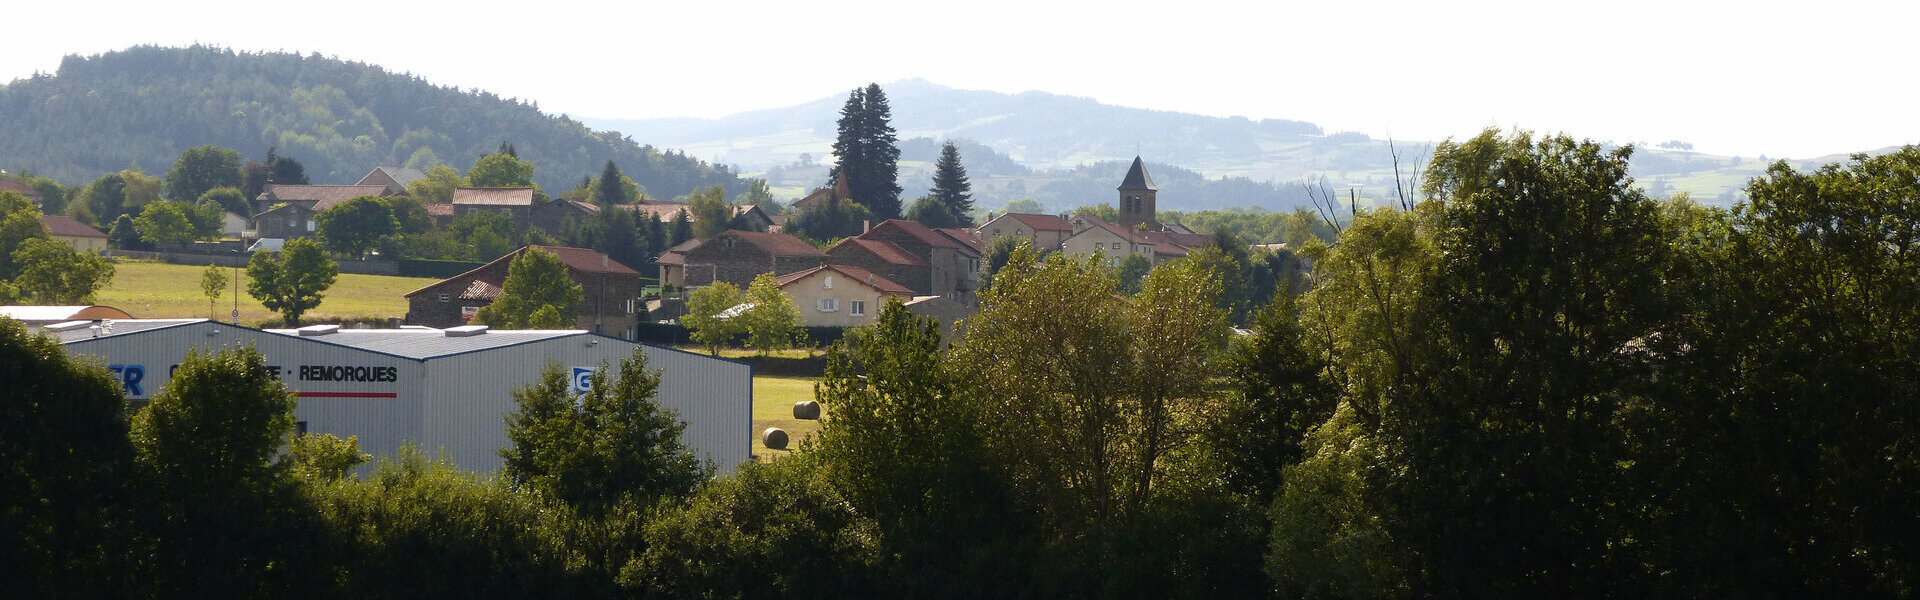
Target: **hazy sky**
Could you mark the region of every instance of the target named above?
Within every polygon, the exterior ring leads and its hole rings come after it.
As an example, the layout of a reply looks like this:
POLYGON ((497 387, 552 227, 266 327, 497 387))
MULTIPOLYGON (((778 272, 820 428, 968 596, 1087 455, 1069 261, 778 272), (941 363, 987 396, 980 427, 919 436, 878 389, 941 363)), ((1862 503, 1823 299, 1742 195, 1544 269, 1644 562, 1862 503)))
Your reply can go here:
POLYGON ((1470 135, 1487 126, 1514 127, 1623 142, 1690 141, 1702 152, 1806 158, 1920 141, 1912 37, 1920 2, 1837 0, 1789 3, 1613 0, 1605 2, 1516 1, 1120 2, 947 2, 707 1, 592 3, 566 1, 433 3, 344 1, 227 3, 142 1, 10 3, 0 14, 11 25, 0 39, 0 82, 55 69, 63 54, 93 54, 138 44, 214 44, 241 50, 290 50, 369 62, 445 84, 536 100, 545 111, 598 117, 716 116, 840 95, 857 85, 917 77, 954 87, 1012 92, 1031 90, 1090 97, 1108 104, 1195 113, 1311 121, 1329 130, 1421 140, 1470 135))

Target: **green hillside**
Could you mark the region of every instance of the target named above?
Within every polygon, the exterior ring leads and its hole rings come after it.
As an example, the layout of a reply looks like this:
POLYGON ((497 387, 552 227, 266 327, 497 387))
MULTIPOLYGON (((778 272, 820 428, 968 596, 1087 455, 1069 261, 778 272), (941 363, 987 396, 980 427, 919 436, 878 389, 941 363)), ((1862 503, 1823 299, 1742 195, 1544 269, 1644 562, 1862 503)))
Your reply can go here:
POLYGON ((303 163, 313 183, 352 183, 375 166, 449 164, 463 169, 505 141, 537 166, 536 183, 556 192, 594 174, 610 159, 655 197, 673 197, 701 187, 722 183, 734 194, 744 190, 745 183, 725 167, 639 143, 618 132, 594 132, 576 120, 542 113, 535 102, 434 84, 414 76, 363 63, 288 53, 245 53, 211 47, 167 48, 144 46, 88 57, 66 56, 56 74, 39 75, 0 86, 0 168, 27 169, 73 186, 136 163, 151 173, 164 172, 183 149, 208 144, 237 149, 246 157, 263 157, 270 147, 303 163))

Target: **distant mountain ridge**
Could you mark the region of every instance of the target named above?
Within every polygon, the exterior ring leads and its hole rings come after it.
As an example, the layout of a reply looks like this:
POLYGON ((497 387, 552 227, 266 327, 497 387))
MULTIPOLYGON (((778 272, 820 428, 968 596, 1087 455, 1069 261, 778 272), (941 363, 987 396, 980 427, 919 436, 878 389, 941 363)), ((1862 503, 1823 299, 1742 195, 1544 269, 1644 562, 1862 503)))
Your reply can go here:
POLYGON ((599 172, 609 158, 653 196, 672 197, 718 183, 734 194, 745 190, 745 182, 724 167, 638 143, 628 137, 592 131, 577 121, 540 112, 537 103, 431 84, 419 78, 362 63, 287 53, 241 53, 214 47, 167 48, 142 46, 88 57, 66 56, 57 73, 16 80, 0 87, 0 167, 31 170, 73 186, 136 163, 150 174, 163 174, 183 149, 208 144, 232 148, 251 158, 262 158, 270 147, 301 162, 314 183, 350 183, 380 165, 445 163, 463 169, 504 143, 512 144, 520 157, 536 164, 535 182, 555 193, 599 172))
MULTIPOLYGON (((1100 196, 1091 188, 1073 190, 1064 197, 1050 198, 1034 192, 1055 174, 1107 167, 1141 156, 1154 163, 1188 169, 1208 180, 1241 178, 1237 188, 1266 184, 1273 202, 1255 205, 1280 211, 1303 202, 1307 181, 1378 200, 1394 194, 1394 152, 1386 141, 1355 132, 1326 132, 1316 124, 1282 119, 1226 118, 1106 105, 1092 99, 1029 91, 1017 94, 949 88, 917 78, 884 84, 903 144, 917 137, 965 140, 1031 168, 1031 175, 1008 175, 1021 183, 1008 192, 997 187, 988 190, 990 198, 1032 192, 1049 207, 1100 196)), ((792 106, 751 111, 714 119, 661 119, 629 120, 582 117, 583 121, 599 128, 643 133, 648 140, 751 173, 788 170, 803 155, 820 164, 832 162, 829 151, 842 98, 828 97, 792 106)), ((1640 184, 1657 196, 1683 192, 1710 204, 1732 204, 1748 179, 1763 173, 1767 160, 1668 150, 1644 145, 1637 147, 1631 164, 1640 184)), ((1432 141, 1398 140, 1401 177, 1414 175, 1433 145, 1432 141)), ((1177 194, 1163 194, 1161 201, 1182 209, 1222 206, 1219 198, 1196 198, 1189 204, 1177 194)), ((1791 161, 1802 168, 1845 159, 1844 155, 1791 161)), ((903 166, 903 180, 916 176, 912 167, 903 166)), ((907 183, 909 196, 920 191, 907 183)))

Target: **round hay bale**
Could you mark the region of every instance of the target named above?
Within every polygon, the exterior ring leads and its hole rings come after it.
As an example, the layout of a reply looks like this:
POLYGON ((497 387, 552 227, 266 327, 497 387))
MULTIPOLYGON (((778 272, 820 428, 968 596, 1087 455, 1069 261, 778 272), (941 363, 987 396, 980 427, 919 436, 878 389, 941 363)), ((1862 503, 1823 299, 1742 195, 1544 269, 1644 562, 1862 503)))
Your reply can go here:
POLYGON ((770 449, 786 449, 788 442, 788 435, 785 431, 775 427, 769 427, 763 433, 762 440, 764 446, 770 449))
POLYGON ((818 420, 820 417, 820 407, 817 401, 802 401, 794 404, 793 409, 793 415, 795 419, 808 420, 818 420))

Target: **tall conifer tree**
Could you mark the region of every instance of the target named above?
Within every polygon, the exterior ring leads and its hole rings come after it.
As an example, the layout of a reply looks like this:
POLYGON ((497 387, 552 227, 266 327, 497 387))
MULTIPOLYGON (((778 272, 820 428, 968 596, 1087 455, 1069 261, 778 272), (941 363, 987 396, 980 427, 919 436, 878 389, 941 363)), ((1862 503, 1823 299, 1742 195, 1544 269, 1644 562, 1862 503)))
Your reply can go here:
POLYGON ((971 186, 956 145, 949 140, 943 147, 937 163, 930 195, 936 200, 945 205, 949 212, 960 220, 963 224, 970 223, 973 206, 971 199, 971 186))
POLYGON ((855 89, 843 107, 838 125, 838 136, 832 148, 838 163, 829 175, 829 186, 843 170, 847 176, 852 200, 868 208, 876 219, 897 219, 901 213, 900 194, 902 190, 897 181, 899 152, 895 130, 890 126, 890 108, 883 92, 877 84, 871 84, 863 89, 855 89))

